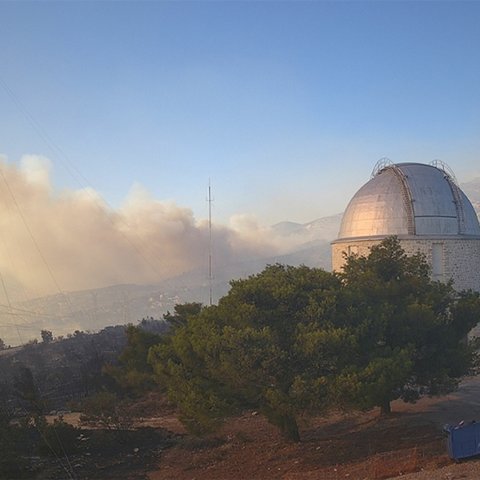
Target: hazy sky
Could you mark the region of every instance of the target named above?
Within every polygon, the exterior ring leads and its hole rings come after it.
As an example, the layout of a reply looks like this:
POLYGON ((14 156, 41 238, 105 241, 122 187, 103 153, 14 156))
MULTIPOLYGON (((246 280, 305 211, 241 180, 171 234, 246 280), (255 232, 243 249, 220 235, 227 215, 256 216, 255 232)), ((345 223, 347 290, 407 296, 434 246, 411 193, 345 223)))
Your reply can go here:
POLYGON ((385 155, 396 161, 430 161, 438 157, 449 164, 462 182, 480 175, 480 2, 133 2, 0 2, 0 153, 16 164, 25 153, 49 157, 55 189, 94 187, 113 207, 120 207, 135 181, 159 200, 171 199, 181 207, 191 208, 195 219, 207 217, 205 197, 209 176, 215 192, 214 218, 226 223, 233 214, 254 213, 263 225, 285 220, 305 221, 342 211, 352 194, 368 179, 375 162, 385 155), (68 162, 89 181, 69 173, 68 162), (45 133, 63 153, 52 150, 45 133), (34 129, 29 116, 38 124, 34 129))

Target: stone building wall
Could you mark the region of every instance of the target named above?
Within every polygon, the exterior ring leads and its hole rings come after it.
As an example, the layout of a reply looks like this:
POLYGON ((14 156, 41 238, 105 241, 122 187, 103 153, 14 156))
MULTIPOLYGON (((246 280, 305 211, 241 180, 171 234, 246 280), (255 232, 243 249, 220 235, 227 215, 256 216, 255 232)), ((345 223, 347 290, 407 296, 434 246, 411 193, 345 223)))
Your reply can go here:
MULTIPOLYGON (((457 290, 472 289, 480 292, 480 238, 449 238, 429 237, 417 238, 401 238, 400 242, 406 253, 411 255, 418 252, 424 254, 432 269, 432 278, 447 282, 451 277, 454 281, 454 286, 457 290)), ((344 263, 344 257, 343 252, 364 255, 368 255, 371 247, 381 242, 382 238, 376 239, 349 239, 344 242, 338 241, 332 243, 332 267, 334 271, 340 271, 344 263)))

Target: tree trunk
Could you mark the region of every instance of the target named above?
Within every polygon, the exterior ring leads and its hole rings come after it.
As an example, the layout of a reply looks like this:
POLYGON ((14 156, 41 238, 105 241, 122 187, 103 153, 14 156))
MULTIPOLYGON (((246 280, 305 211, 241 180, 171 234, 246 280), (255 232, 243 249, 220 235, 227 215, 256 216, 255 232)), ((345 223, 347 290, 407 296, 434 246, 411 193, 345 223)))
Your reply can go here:
POLYGON ((289 440, 296 442, 300 442, 300 437, 298 427, 295 416, 291 415, 292 416, 285 416, 281 418, 281 424, 280 428, 284 436, 289 440))
POLYGON ((389 400, 384 400, 380 406, 380 415, 382 416, 386 416, 391 414, 391 405, 389 400))

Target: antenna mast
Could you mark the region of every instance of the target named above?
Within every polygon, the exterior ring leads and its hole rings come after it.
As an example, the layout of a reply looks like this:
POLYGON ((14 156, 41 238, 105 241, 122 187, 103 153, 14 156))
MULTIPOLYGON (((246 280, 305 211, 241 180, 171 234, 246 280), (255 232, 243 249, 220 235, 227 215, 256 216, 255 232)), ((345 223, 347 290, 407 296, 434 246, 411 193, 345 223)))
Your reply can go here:
POLYGON ((208 191, 208 212, 209 242, 209 266, 208 264, 209 270, 209 305, 212 306, 213 281, 212 268, 212 207, 211 184, 209 178, 208 191))

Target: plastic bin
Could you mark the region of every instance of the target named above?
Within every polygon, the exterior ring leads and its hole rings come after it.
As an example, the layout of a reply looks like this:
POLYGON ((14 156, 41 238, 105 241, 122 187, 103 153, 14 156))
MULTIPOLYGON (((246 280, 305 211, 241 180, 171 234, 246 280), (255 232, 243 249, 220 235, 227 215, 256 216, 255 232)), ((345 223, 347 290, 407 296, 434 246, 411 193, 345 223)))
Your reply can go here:
POLYGON ((480 454, 480 423, 472 422, 468 424, 461 424, 454 426, 448 425, 444 427, 444 430, 448 435, 447 444, 448 453, 451 458, 457 460, 472 457, 480 454))

